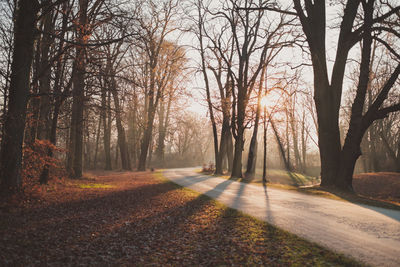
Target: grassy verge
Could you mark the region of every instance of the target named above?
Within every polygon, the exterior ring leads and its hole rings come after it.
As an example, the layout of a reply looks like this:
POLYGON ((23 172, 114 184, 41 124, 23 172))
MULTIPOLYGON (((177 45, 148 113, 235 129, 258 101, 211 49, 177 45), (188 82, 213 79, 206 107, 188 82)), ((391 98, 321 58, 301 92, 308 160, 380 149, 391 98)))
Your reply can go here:
MULTIPOLYGON (((342 255, 328 250, 314 243, 310 242, 255 218, 249 216, 228 207, 205 196, 186 188, 173 184, 180 193, 194 197, 204 209, 192 208, 197 211, 190 216, 190 223, 186 227, 192 230, 193 235, 191 239, 185 241, 190 255, 192 248, 203 246, 208 247, 204 257, 211 257, 211 261, 218 265, 262 265, 285 266, 361 266, 361 264, 354 260, 342 255), (197 228, 195 231, 192 227, 197 228)), ((161 172, 158 172, 153 175, 161 181, 167 183, 171 183, 163 177, 161 172)))
MULTIPOLYGON (((269 187, 286 190, 290 190, 331 199, 350 202, 358 204, 367 205, 397 210, 400 210, 400 203, 389 201, 361 195, 356 193, 346 192, 341 191, 334 188, 328 188, 317 185, 313 185, 311 184, 319 181, 312 177, 295 173, 291 173, 281 170, 272 170, 268 172, 268 181, 267 186, 269 187), (288 182, 293 176, 297 177, 298 181, 303 181, 296 184, 292 184, 288 182), (283 181, 282 183, 275 181, 283 181)), ((240 182, 248 183, 260 186, 264 186, 260 177, 261 176, 256 176, 254 179, 238 178, 233 179, 240 182)), ((215 175, 211 173, 207 174, 226 179, 231 179, 230 176, 224 175, 215 175)), ((197 172, 201 173, 201 169, 197 172)))

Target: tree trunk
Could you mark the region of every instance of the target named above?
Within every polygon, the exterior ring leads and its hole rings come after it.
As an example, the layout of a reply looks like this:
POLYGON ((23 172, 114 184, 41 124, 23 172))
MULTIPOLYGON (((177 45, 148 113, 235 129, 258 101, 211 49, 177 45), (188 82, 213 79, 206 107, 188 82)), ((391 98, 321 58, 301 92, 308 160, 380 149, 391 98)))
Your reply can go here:
POLYGON ((97 163, 98 151, 100 136, 101 130, 101 126, 102 118, 100 117, 98 121, 98 127, 96 133, 96 140, 95 151, 93 163, 93 169, 97 169, 97 163))
POLYGON ((400 172, 400 141, 398 141, 397 148, 398 150, 397 155, 395 149, 390 145, 387 139, 383 133, 381 132, 380 131, 380 136, 382 141, 383 141, 384 146, 388 152, 388 155, 391 160, 392 160, 396 167, 395 171, 400 172))
POLYGON ((206 90, 207 101, 208 107, 208 111, 210 116, 210 120, 212 128, 213 133, 214 155, 214 160, 217 161, 218 155, 218 137, 215 119, 214 117, 214 113, 211 100, 211 97, 209 81, 207 73, 206 61, 205 56, 205 50, 203 42, 203 23, 204 23, 202 14, 201 13, 200 4, 198 7, 198 14, 199 18, 198 25, 199 35, 198 35, 200 46, 201 65, 201 69, 203 74, 206 90))
POLYGON ((355 164, 358 158, 361 154, 361 142, 364 134, 368 127, 365 127, 365 123, 363 121, 363 115, 364 107, 369 80, 370 64, 372 39, 371 32, 368 30, 372 27, 373 7, 372 1, 367 4, 369 7, 364 10, 364 18, 366 31, 363 35, 362 51, 360 68, 359 81, 356 96, 352 105, 352 109, 349 128, 341 154, 340 166, 338 176, 335 183, 336 186, 344 190, 353 191, 352 182, 355 164))
POLYGON ((231 129, 230 127, 229 130, 227 133, 227 152, 226 150, 228 165, 228 172, 232 172, 233 168, 233 159, 234 157, 233 152, 234 152, 232 136, 231 129))
MULTIPOLYGON (((85 63, 85 47, 82 45, 76 45, 76 57, 74 62, 73 81, 73 88, 72 93, 73 99, 71 119, 70 146, 69 152, 70 154, 70 161, 69 172, 71 178, 78 178, 82 177, 83 167, 83 114, 85 102, 85 70, 86 72, 85 63)), ((88 0, 79 0, 79 26, 77 30, 78 32, 78 42, 84 44, 87 42, 87 38, 86 27, 88 19, 87 15, 88 7, 88 0)))
POLYGON ((37 138, 41 140, 48 139, 50 133, 49 125, 50 127, 50 99, 49 95, 50 91, 51 75, 51 69, 49 61, 49 52, 52 39, 48 33, 52 32, 54 27, 52 19, 53 17, 52 12, 48 12, 44 18, 44 24, 43 31, 45 32, 41 40, 40 47, 41 53, 40 64, 41 66, 39 76, 39 90, 40 96, 39 117, 37 133, 37 138))
POLYGON ((237 112, 236 120, 237 130, 235 138, 234 155, 233 163, 233 167, 231 177, 243 178, 242 171, 242 154, 244 146, 244 135, 245 127, 244 129, 245 107, 245 102, 244 95, 241 95, 245 92, 243 92, 238 96, 237 107, 238 107, 237 112))
POLYGON ((305 123, 306 118, 305 114, 305 110, 303 110, 302 126, 301 133, 301 142, 302 164, 302 172, 305 173, 307 172, 307 151, 306 132, 306 127, 305 123))
POLYGON ((258 93, 257 105, 255 121, 253 133, 250 144, 249 149, 248 160, 247 162, 246 177, 251 178, 253 178, 255 174, 256 169, 257 153, 257 140, 259 124, 260 117, 261 111, 261 103, 264 79, 265 74, 266 70, 266 65, 265 65, 262 70, 260 79, 260 83, 258 93))
MULTIPOLYGON (((24 141, 25 144, 30 146, 34 143, 37 136, 38 123, 39 119, 40 99, 39 97, 30 97, 28 100, 28 111, 29 117, 27 121, 27 125, 29 128, 25 130, 25 134, 24 141)), ((36 40, 34 47, 34 54, 32 66, 32 76, 37 78, 40 74, 41 67, 40 60, 41 52, 40 45, 41 41, 39 36, 36 40)), ((31 90, 34 95, 39 93, 39 84, 37 80, 33 83, 32 81, 31 90)))
POLYGON ((338 110, 333 106, 331 93, 331 89, 326 88, 323 90, 319 90, 315 97, 316 107, 318 115, 318 143, 320 152, 321 166, 321 186, 333 186, 337 177, 337 173, 339 168, 341 147, 339 126, 338 121, 338 110))
MULTIPOLYGON (((65 67, 66 62, 63 59, 61 55, 57 60, 57 64, 55 70, 54 90, 53 91, 55 95, 55 102, 53 103, 54 107, 51 122, 49 137, 50 142, 55 146, 57 142, 57 128, 60 109, 62 104, 66 98, 66 92, 70 90, 71 79, 67 86, 64 90, 64 94, 61 95, 61 84, 63 80, 63 70, 65 67)), ((68 16, 66 13, 67 6, 67 2, 64 2, 62 7, 63 13, 63 17, 62 30, 60 35, 63 39, 65 36, 68 20, 68 16)), ((47 184, 49 177, 49 165, 45 164, 41 173, 40 178, 40 184, 47 184)), ((58 48, 58 53, 62 52, 64 48, 64 41, 60 41, 58 48)), ((53 150, 49 148, 47 153, 48 157, 53 157, 53 150)))
POLYGON ((274 121, 270 118, 270 122, 275 136, 278 144, 279 151, 281 155, 281 157, 283 161, 285 168, 287 171, 291 171, 291 168, 290 163, 286 157, 286 155, 285 151, 284 146, 279 135, 279 133, 277 129, 276 128, 274 121))
MULTIPOLYGON (((59 100, 55 102, 55 108, 54 106, 53 116, 51 124, 51 128, 50 132, 49 141, 54 145, 56 145, 57 129, 59 113, 61 105, 63 101, 64 100, 59 100)), ((40 183, 43 184, 47 184, 49 177, 49 165, 45 164, 41 173, 40 178, 40 183)), ((53 150, 49 149, 47 155, 50 157, 54 156, 53 155, 53 150)))
POLYGON ((266 124, 267 117, 267 113, 266 106, 264 106, 264 111, 263 130, 263 171, 262 180, 264 184, 267 182, 266 174, 267 162, 267 122, 266 124))
POLYGON ((167 132, 167 130, 169 126, 169 120, 172 102, 172 96, 171 94, 168 98, 168 101, 167 106, 165 109, 165 104, 162 100, 160 104, 159 115, 159 132, 157 150, 156 149, 157 159, 161 167, 164 167, 165 163, 165 140, 167 132))
POLYGON ((107 99, 107 93, 105 88, 102 89, 101 98, 102 98, 101 103, 102 101, 101 115, 103 122, 103 136, 105 159, 105 170, 110 170, 112 169, 111 162, 111 118, 110 101, 110 97, 109 95, 107 99))
POLYGON ((119 155, 118 151, 119 153, 119 148, 118 144, 116 144, 115 149, 115 168, 118 169, 119 167, 119 155))
POLYGON ((1 183, 1 190, 7 193, 10 193, 21 190, 22 183, 21 172, 22 148, 25 125, 27 103, 30 83, 29 81, 30 71, 33 55, 34 34, 35 30, 36 18, 39 4, 37 0, 22 0, 18 2, 18 7, 15 21, 14 36, 14 44, 13 59, 11 69, 11 76, 9 94, 9 104, 4 126, 4 133, 1 152, 1 171, 0 175, 1 183))
POLYGON ((130 148, 130 152, 132 156, 133 167, 136 168, 137 166, 137 162, 138 148, 138 144, 137 146, 138 140, 137 133, 138 131, 136 126, 137 122, 137 98, 136 93, 134 90, 133 103, 133 110, 132 108, 131 114, 128 125, 129 139, 130 148))
POLYGON ((253 133, 250 144, 247 164, 246 173, 245 173, 247 178, 253 178, 255 174, 256 167, 257 153, 257 140, 259 124, 259 120, 261 107, 260 102, 261 98, 259 96, 259 100, 257 105, 257 109, 254 128, 253 133))
POLYGON ((156 156, 160 166, 163 167, 164 165, 164 149, 165 145, 164 140, 165 140, 166 130, 164 126, 164 122, 165 118, 164 119, 165 113, 165 104, 163 100, 161 99, 158 119, 159 117, 158 134, 158 142, 156 150, 156 156))
POLYGON ((150 145, 151 137, 153 130, 153 125, 155 114, 155 110, 154 106, 151 104, 149 106, 148 117, 145 130, 143 134, 143 138, 141 144, 141 151, 139 159, 138 170, 141 171, 145 171, 147 166, 146 165, 149 147, 150 145))
POLYGON ((125 131, 122 125, 121 112, 121 111, 118 94, 116 87, 116 82, 114 76, 113 76, 109 79, 111 79, 112 89, 112 93, 114 98, 114 102, 116 117, 116 121, 118 136, 118 143, 120 152, 122 168, 124 170, 131 170, 130 157, 129 158, 128 146, 126 140, 125 131))
POLYGON ((236 140, 235 138, 234 154, 233 163, 233 167, 231 177, 235 178, 242 178, 242 155, 244 143, 243 135, 243 131, 242 133, 238 133, 236 140))
POLYGON ((230 118, 226 116, 223 113, 223 119, 221 133, 221 138, 220 145, 216 161, 215 170, 215 174, 219 174, 219 175, 223 174, 223 161, 226 156, 227 156, 228 150, 228 144, 230 136, 230 126, 229 124, 230 118))
POLYGON ((298 141, 298 131, 296 123, 294 111, 295 111, 295 105, 296 101, 294 98, 293 102, 293 106, 290 107, 289 114, 288 119, 289 117, 289 123, 293 141, 293 149, 295 161, 295 169, 298 170, 303 170, 304 168, 303 169, 300 153, 298 141))

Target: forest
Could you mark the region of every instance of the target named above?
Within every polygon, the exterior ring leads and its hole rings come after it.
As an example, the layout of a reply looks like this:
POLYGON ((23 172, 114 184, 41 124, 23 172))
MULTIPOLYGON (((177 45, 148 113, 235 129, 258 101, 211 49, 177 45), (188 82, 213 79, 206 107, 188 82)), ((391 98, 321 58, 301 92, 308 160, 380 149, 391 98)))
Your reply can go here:
POLYGON ((46 183, 52 176, 63 175, 80 179, 84 170, 97 169, 145 170, 149 167, 155 168, 197 166, 213 161, 217 175, 228 171, 232 177, 254 177, 256 169, 262 169, 265 180, 267 166, 303 173, 310 172, 321 179, 321 184, 351 190, 354 170, 361 172, 400 171, 399 82, 399 7, 389 1, 356 1, 340 2, 326 13, 324 4, 295 1, 291 4, 268 1, 160 1, 154 0, 130 1, 104 0, 24 1, 1 1, 1 176, 1 191, 20 191, 25 180, 46 183))
POLYGON ((400 6, 397 0, 64 0, 0 0, 0 265, 181 265, 364 266, 398 266, 399 245, 400 109, 400 6), (336 198, 359 204, 353 206, 336 198), (285 204, 293 210, 287 213, 285 204))

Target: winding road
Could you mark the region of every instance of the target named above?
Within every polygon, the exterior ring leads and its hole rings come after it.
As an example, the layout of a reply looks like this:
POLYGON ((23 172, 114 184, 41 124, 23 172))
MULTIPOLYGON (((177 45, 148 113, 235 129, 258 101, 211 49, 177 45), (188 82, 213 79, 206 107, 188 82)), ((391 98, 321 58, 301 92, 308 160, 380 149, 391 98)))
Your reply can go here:
POLYGON ((393 210, 329 199, 297 192, 259 186, 196 173, 191 167, 182 169, 173 169, 165 170, 163 174, 168 179, 175 183, 204 194, 230 207, 238 210, 328 248, 352 257, 366 264, 377 266, 400 266, 400 211, 393 210))

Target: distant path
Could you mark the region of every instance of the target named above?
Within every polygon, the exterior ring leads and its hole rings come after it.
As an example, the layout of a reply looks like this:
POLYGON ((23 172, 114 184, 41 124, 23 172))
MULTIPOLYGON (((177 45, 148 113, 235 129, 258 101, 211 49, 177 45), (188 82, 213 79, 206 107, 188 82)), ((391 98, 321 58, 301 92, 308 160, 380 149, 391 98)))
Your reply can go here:
POLYGON ((244 212, 330 249, 350 256, 362 262, 377 266, 400 266, 400 211, 397 211, 324 198, 290 191, 271 188, 264 189, 263 187, 196 173, 192 168, 172 169, 164 171, 164 176, 173 182, 207 195, 223 203, 228 206, 244 212))

